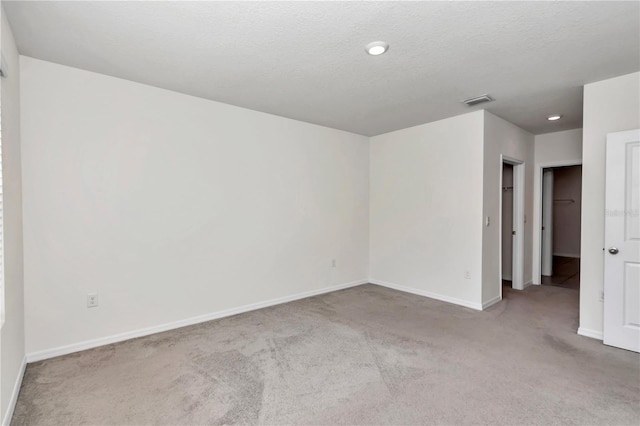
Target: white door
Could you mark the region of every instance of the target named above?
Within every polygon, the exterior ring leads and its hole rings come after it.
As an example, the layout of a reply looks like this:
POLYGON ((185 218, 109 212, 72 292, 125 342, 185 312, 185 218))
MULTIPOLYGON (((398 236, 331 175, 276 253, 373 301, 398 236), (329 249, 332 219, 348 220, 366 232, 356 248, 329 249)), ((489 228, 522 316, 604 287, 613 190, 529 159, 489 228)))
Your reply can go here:
POLYGON ((525 221, 524 214, 524 189, 525 163, 513 164, 513 220, 512 259, 512 289, 524 290, 524 225, 525 221))
POLYGON ((607 134, 606 161, 605 249, 604 312, 604 343, 610 345, 633 351, 640 352, 640 129, 631 131, 607 134))
POLYGON ((543 171, 543 195, 542 218, 542 241, 541 264, 541 275, 546 276, 553 276, 553 195, 554 179, 553 170, 549 169, 543 171))

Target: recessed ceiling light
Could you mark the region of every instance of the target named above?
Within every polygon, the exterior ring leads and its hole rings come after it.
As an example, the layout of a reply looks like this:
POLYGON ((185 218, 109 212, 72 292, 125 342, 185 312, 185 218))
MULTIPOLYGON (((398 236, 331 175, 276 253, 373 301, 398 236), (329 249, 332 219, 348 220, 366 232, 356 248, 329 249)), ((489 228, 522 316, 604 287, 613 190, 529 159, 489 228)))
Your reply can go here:
POLYGON ((555 121, 560 119, 561 117, 562 119, 562 115, 558 114, 552 114, 554 115, 549 115, 547 118, 547 120, 551 121, 555 121))
POLYGON ((380 55, 384 53, 388 50, 389 46, 387 42, 381 41, 377 41, 370 43, 365 46, 365 49, 368 54, 375 56, 380 55))

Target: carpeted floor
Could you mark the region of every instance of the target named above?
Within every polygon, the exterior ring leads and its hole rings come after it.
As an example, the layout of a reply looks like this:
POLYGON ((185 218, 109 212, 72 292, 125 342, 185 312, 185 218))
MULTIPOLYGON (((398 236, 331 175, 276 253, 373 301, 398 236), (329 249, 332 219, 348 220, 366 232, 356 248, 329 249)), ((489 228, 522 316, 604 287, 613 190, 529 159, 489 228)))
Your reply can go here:
POLYGON ((601 342, 576 335, 578 291, 550 286, 533 286, 521 292, 506 289, 504 300, 483 313, 370 284, 282 305, 28 365, 12 425, 127 424, 457 424, 580 424, 637 425, 640 421, 640 355, 605 346, 601 342))

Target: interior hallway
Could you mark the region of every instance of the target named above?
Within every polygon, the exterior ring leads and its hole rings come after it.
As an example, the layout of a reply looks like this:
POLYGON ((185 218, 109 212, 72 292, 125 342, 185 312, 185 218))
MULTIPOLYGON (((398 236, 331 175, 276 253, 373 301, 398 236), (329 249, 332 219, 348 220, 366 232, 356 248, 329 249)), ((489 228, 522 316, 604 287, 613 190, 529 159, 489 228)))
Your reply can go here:
POLYGON ((28 365, 12 425, 107 424, 479 424, 637 424, 640 420, 640 359, 638 354, 602 345, 599 341, 577 335, 579 292, 552 286, 532 286, 521 292, 505 288, 503 301, 482 312, 373 285, 365 285, 44 361, 28 365))

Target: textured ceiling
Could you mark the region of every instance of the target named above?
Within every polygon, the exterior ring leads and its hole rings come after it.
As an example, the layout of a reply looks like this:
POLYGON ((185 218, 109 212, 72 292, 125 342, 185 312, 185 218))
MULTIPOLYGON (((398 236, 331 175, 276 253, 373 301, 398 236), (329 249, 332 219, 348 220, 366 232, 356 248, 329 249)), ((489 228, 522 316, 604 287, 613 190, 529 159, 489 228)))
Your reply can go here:
POLYGON ((582 85, 588 83, 640 70, 640 2, 161 2, 3 2, 21 54, 265 112, 367 135, 374 135, 484 108, 536 134, 582 126, 582 85), (364 46, 374 40, 388 41, 391 50, 377 58, 364 53, 364 46), (497 101, 470 109, 458 101, 489 92, 497 101), (545 117, 553 112, 565 115, 559 122, 548 122, 545 117))

